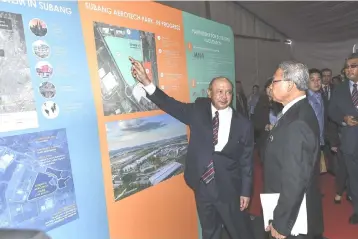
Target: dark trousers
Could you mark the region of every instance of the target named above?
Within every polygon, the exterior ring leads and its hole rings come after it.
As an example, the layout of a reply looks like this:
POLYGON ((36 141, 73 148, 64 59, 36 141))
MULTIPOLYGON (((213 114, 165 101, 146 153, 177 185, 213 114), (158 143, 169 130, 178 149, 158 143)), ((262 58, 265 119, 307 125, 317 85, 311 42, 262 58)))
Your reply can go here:
POLYGON ((336 162, 335 178, 336 190, 336 194, 341 196, 345 190, 346 188, 347 190, 347 194, 350 195, 349 185, 348 180, 348 176, 347 167, 341 151, 336 152, 338 153, 333 154, 334 158, 334 159, 336 162))
POLYGON ((344 153, 342 154, 346 164, 348 175, 348 179, 350 187, 350 196, 352 197, 352 201, 354 209, 354 213, 358 215, 358 155, 349 155, 344 153))
POLYGON ((327 171, 335 174, 336 166, 334 159, 334 153, 330 150, 331 147, 328 141, 325 141, 325 145, 321 146, 321 151, 322 149, 325 158, 327 169, 327 171))
POLYGON ((238 198, 228 203, 219 201, 217 186, 214 178, 207 186, 202 182, 199 187, 195 192, 195 196, 198 213, 202 230, 202 239, 220 239, 221 237, 223 226, 225 227, 231 239, 243 239, 254 238, 251 228, 249 215, 245 212, 240 212, 240 202, 238 198))

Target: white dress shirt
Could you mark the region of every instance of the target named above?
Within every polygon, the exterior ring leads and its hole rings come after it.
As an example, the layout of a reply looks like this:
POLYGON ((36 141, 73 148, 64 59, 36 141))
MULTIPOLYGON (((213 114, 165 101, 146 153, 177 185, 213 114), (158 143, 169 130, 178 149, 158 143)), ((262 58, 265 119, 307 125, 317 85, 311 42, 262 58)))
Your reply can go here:
MULTIPOLYGON (((219 111, 219 121, 218 138, 218 142, 215 146, 215 151, 220 151, 224 148, 228 141, 230 132, 231 122, 232 118, 232 114, 233 112, 231 107, 227 107, 226 109, 220 110, 219 111)), ((156 86, 152 83, 146 86, 143 86, 144 90, 150 95, 151 95, 155 92, 156 88, 156 86)), ((212 118, 214 118, 216 110, 217 111, 218 111, 212 104, 211 106, 212 114, 212 118)))
POLYGON ((215 146, 215 151, 222 151, 222 150, 228 142, 230 131, 232 116, 232 108, 228 107, 222 110, 218 110, 212 105, 211 104, 212 116, 213 119, 217 110, 219 112, 219 123, 218 138, 218 142, 215 146))
POLYGON ((302 95, 304 96, 301 96, 295 99, 290 102, 285 106, 284 107, 282 110, 282 115, 284 115, 288 110, 290 108, 296 103, 301 100, 306 98, 306 95, 302 95))

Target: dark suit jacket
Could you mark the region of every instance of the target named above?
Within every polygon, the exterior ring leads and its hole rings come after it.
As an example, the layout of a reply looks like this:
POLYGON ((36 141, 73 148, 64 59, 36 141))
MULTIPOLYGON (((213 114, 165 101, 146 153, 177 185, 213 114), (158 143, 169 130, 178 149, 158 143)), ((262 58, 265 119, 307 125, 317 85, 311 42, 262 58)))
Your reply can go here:
POLYGON ((155 94, 147 96, 150 100, 163 110, 177 119, 190 127, 190 139, 188 148, 184 178, 189 187, 195 191, 198 187, 201 181, 201 177, 212 158, 214 160, 215 174, 215 180, 218 186, 219 196, 221 201, 231 200, 240 196, 251 197, 253 174, 253 150, 254 144, 252 127, 249 120, 233 110, 230 133, 228 142, 221 152, 214 152, 213 137, 211 102, 210 98, 199 98, 193 103, 185 103, 179 102, 168 96, 157 87, 155 94))
POLYGON ((342 122, 344 122, 344 116, 354 116, 358 117, 358 110, 354 107, 351 95, 349 80, 342 83, 336 87, 334 91, 330 100, 328 112, 330 118, 336 122, 337 124, 341 125, 340 129, 341 135, 341 145, 340 147, 343 153, 354 155, 358 155, 358 126, 342 126, 342 122))
POLYGON ((249 118, 248 117, 248 114, 247 99, 245 95, 246 94, 240 93, 239 94, 242 100, 242 106, 240 103, 238 99, 236 99, 236 108, 237 112, 238 112, 245 117, 249 118))
POLYGON ((338 131, 339 133, 339 127, 337 123, 330 118, 328 112, 329 104, 332 98, 332 96, 334 92, 334 85, 330 83, 330 96, 329 98, 325 97, 323 90, 322 88, 321 93, 323 99, 324 105, 324 114, 325 118, 324 125, 324 133, 325 141, 328 142, 330 147, 334 147, 339 146, 340 143, 339 138, 338 131))
POLYGON ((281 234, 287 236, 290 234, 296 220, 301 203, 306 191, 306 198, 308 222, 308 234, 318 235, 323 232, 323 220, 321 196, 318 182, 320 173, 319 169, 320 149, 320 132, 318 122, 315 114, 307 99, 303 99, 294 104, 281 118, 271 132, 268 138, 266 148, 264 159, 264 193, 280 193, 278 204, 274 211, 273 227, 281 234))

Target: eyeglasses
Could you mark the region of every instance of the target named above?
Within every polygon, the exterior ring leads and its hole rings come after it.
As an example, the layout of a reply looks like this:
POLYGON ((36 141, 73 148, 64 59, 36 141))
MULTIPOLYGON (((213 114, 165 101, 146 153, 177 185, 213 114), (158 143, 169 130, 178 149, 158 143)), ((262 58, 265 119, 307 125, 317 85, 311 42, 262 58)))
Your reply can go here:
POLYGON ((345 69, 349 69, 350 68, 354 69, 358 67, 358 65, 354 64, 352 65, 347 65, 346 64, 345 69))
POLYGON ((272 80, 272 84, 278 82, 283 81, 285 80, 272 80))

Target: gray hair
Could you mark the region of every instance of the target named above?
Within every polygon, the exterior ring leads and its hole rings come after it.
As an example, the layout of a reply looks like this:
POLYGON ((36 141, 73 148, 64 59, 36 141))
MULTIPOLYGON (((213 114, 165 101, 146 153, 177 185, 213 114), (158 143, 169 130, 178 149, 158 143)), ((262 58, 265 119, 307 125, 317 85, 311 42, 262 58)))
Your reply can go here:
POLYGON ((287 81, 291 81, 294 82, 298 90, 305 91, 308 89, 309 79, 309 72, 308 68, 305 64, 293 61, 284 61, 279 64, 278 68, 282 69, 283 71, 283 80, 287 81))

